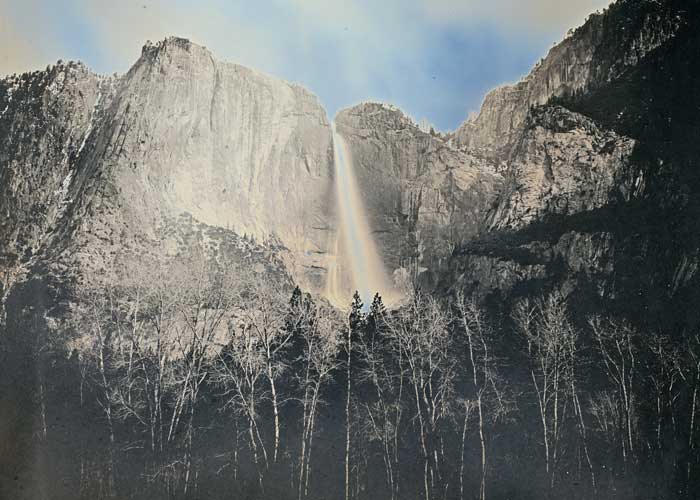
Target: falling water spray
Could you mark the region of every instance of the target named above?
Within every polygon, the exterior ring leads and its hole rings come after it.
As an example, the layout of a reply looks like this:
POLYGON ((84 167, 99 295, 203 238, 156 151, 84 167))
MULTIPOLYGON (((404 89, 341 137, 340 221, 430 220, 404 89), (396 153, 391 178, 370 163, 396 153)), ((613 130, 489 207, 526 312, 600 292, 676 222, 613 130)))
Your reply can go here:
POLYGON ((335 252, 336 258, 329 271, 327 286, 327 296, 338 305, 345 306, 349 304, 353 291, 357 290, 366 306, 370 304, 375 293, 379 293, 387 304, 393 302, 397 294, 377 250, 365 211, 363 200, 356 181, 352 158, 343 138, 337 131, 334 122, 332 126, 333 135, 336 198, 338 213, 338 228, 335 252))

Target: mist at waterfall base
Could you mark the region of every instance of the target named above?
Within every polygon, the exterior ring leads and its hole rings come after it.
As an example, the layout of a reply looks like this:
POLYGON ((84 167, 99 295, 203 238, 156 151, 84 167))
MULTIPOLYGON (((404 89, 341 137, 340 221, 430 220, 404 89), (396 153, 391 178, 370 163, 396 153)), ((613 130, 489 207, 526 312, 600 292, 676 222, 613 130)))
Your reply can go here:
POLYGON ((335 191, 337 207, 337 232, 335 242, 335 261, 331 265, 328 275, 326 295, 336 306, 348 307, 354 291, 358 292, 366 308, 370 305, 377 292, 387 305, 396 301, 399 295, 386 270, 375 243, 365 210, 361 192, 358 186, 351 154, 345 141, 333 122, 332 127, 333 138, 335 191))

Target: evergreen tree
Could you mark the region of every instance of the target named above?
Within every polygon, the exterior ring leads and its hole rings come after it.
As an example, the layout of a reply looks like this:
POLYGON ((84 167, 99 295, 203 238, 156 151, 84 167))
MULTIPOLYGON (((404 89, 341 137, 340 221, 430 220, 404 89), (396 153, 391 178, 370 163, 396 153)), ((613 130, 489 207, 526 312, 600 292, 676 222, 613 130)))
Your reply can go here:
POLYGON ((294 310, 300 306, 302 301, 302 292, 299 286, 297 285, 294 289, 292 293, 292 295, 290 299, 290 310, 294 310))
POLYGON ((368 336, 372 337, 381 332, 384 325, 384 318, 386 313, 386 309, 383 303, 383 301, 379 293, 376 293, 373 300, 370 310, 366 318, 366 330, 368 336))
POLYGON ((286 329, 292 336, 288 354, 293 367, 301 361, 304 344, 303 334, 305 329, 310 328, 313 321, 312 316, 312 312, 315 307, 312 298, 308 295, 305 297, 300 288, 296 286, 292 293, 289 303, 289 307, 286 320, 286 329))
POLYGON ((352 335, 356 337, 361 331, 366 321, 366 315, 364 311, 364 304, 362 301, 358 291, 355 291, 353 297, 349 317, 349 325, 352 335))
POLYGON ((350 478, 351 468, 350 464, 351 442, 351 414, 352 384, 353 344, 353 339, 360 335, 365 324, 366 316, 363 311, 364 305, 358 291, 355 291, 351 305, 346 333, 346 400, 345 415, 346 419, 345 423, 346 427, 345 454, 345 500, 349 500, 350 496, 350 478))

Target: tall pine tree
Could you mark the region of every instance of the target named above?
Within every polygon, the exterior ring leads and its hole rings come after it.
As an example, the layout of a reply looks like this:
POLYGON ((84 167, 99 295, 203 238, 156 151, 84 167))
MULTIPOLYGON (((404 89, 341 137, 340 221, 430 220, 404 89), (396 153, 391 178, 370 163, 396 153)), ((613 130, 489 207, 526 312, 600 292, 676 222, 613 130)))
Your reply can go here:
POLYGON ((368 337, 373 337, 380 333, 384 325, 386 310, 381 297, 379 293, 376 293, 373 299, 369 312, 366 317, 366 332, 368 337))
POLYGON ((355 291, 351 305, 346 332, 346 353, 347 357, 346 368, 346 426, 345 461, 345 500, 349 500, 350 494, 350 451, 351 443, 350 439, 351 431, 351 403, 352 385, 353 339, 360 335, 365 323, 365 314, 363 311, 364 305, 358 291, 355 291))

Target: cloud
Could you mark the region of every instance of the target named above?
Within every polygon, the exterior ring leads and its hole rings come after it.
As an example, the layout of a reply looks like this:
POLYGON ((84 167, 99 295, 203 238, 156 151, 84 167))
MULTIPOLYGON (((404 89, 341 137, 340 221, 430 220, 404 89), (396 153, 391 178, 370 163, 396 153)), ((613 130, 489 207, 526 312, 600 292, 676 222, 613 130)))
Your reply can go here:
POLYGON ((0 61, 0 73, 39 68, 58 59, 82 59, 100 73, 125 72, 138 57, 143 43, 174 35, 187 37, 211 49, 218 59, 240 63, 303 84, 319 95, 330 112, 364 99, 387 100, 406 109, 417 118, 426 116, 442 128, 455 127, 470 109, 477 107, 484 92, 501 81, 518 79, 567 28, 580 24, 588 13, 606 5, 606 0, 352 0, 118 0, 0 0, 0 43, 4 43, 0 61))

